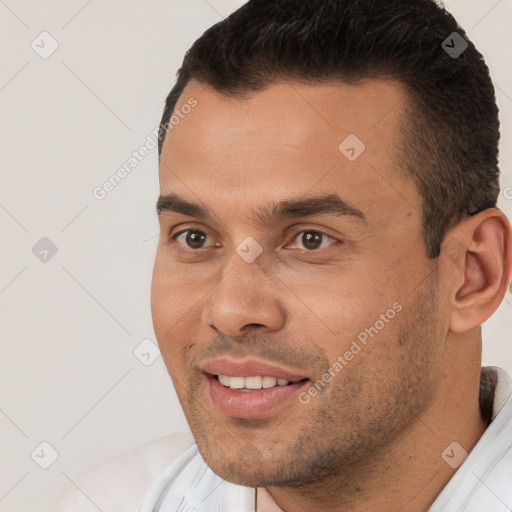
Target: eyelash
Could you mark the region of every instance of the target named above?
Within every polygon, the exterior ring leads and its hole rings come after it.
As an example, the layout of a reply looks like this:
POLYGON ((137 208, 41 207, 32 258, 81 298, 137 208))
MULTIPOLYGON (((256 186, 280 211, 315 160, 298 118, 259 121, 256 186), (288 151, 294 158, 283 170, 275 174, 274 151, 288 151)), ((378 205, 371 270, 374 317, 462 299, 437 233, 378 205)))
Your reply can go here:
MULTIPOLYGON (((299 234, 306 233, 315 233, 334 241, 335 243, 340 241, 329 235, 319 230, 313 229, 304 229, 295 232, 291 240, 295 240, 299 234)), ((195 232, 204 234, 208 236, 208 233, 198 229, 188 228, 189 229, 182 230, 174 234, 170 234, 168 239, 171 244, 176 243, 176 239, 181 235, 188 232, 195 232)), ((300 249, 299 252, 312 254, 313 253, 320 253, 322 249, 300 249)), ((207 248, 191 249, 186 249, 187 252, 198 253, 202 250, 207 248)))

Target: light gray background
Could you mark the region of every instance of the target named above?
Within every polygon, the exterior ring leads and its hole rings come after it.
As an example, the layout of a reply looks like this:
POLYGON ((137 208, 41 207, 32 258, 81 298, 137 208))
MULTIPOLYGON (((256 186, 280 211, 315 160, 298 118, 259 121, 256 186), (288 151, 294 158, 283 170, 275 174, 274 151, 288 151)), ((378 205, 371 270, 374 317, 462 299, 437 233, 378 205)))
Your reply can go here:
MULTIPOLYGON (((1 135, 0 217, 2 238, 0 297, 2 327, 0 422, 1 443, 0 472, 0 511, 51 511, 67 488, 99 461, 187 426, 160 356, 147 367, 132 353, 145 338, 155 341, 150 312, 150 282, 158 230, 155 207, 158 190, 156 148, 101 202, 91 195, 142 145, 160 120, 163 104, 185 51, 202 32, 244 2, 232 0, 162 0, 140 1, 88 0, 48 1, 0 0, 0 32, 2 36, 2 64, 0 71, 1 135), (40 238, 47 237, 58 247, 58 253, 44 264, 31 251, 40 238), (49 48, 38 35, 47 30, 60 46, 47 60, 31 49, 32 41, 49 48), (44 440, 60 454, 46 471, 35 462, 44 463, 52 455, 44 440)), ((510 146, 512 127, 512 75, 510 71, 512 0, 453 0, 445 2, 487 59, 496 88, 502 123, 501 169, 503 190, 499 205, 512 219, 512 150, 510 146)), ((509 343, 512 324, 512 298, 511 294, 484 328, 484 364, 498 364, 512 373, 512 350, 509 343)))

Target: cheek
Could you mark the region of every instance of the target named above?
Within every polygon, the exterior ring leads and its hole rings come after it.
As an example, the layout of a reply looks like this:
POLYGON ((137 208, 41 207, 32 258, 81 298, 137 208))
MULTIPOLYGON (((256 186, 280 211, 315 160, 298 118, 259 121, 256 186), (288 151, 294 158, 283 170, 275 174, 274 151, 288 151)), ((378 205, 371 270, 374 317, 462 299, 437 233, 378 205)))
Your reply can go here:
POLYGON ((185 289, 183 280, 178 269, 169 264, 168 257, 167 259, 160 249, 156 255, 151 284, 151 308, 154 322, 156 328, 169 327, 177 323, 180 318, 184 318, 187 310, 190 310, 194 302, 190 300, 190 295, 189 290, 185 289))
POLYGON ((173 305, 173 294, 169 293, 169 288, 167 282, 162 277, 157 263, 155 263, 151 286, 151 310, 154 329, 158 340, 160 341, 163 336, 163 334, 172 324, 174 318, 175 312, 173 305))
POLYGON ((369 329, 375 334, 375 323, 378 332, 385 330, 389 331, 389 326, 397 315, 401 305, 392 306, 400 301, 396 281, 392 290, 388 285, 386 276, 381 274, 373 275, 367 270, 352 265, 350 271, 345 272, 341 269, 335 269, 326 275, 317 274, 315 280, 296 280, 290 287, 293 294, 302 300, 293 301, 290 311, 294 311, 298 321, 311 334, 316 333, 313 338, 322 340, 323 348, 335 357, 361 333, 364 342, 365 329, 369 329))
POLYGON ((172 278, 171 275, 162 263, 162 259, 157 256, 154 267, 151 288, 151 309, 153 325, 156 336, 163 358, 167 365, 168 361, 172 359, 171 354, 174 356, 179 347, 177 341, 183 339, 183 332, 187 310, 191 309, 182 299, 182 294, 176 278, 172 278))

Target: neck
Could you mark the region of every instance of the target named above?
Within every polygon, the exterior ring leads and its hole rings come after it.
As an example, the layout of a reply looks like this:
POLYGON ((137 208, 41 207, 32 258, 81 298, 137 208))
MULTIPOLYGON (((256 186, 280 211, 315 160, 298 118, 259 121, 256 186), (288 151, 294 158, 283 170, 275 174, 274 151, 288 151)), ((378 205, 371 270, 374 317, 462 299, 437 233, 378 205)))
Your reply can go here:
POLYGON ((470 452, 486 429, 492 412, 492 399, 495 381, 485 372, 481 375, 480 363, 462 357, 458 348, 459 361, 446 372, 446 380, 439 386, 434 400, 429 408, 398 438, 391 444, 384 447, 369 460, 363 460, 349 470, 314 485, 297 488, 281 488, 271 487, 267 489, 278 506, 284 511, 302 512, 314 510, 320 512, 365 512, 369 510, 378 510, 382 512, 423 512, 427 511, 463 461, 464 452, 470 452))

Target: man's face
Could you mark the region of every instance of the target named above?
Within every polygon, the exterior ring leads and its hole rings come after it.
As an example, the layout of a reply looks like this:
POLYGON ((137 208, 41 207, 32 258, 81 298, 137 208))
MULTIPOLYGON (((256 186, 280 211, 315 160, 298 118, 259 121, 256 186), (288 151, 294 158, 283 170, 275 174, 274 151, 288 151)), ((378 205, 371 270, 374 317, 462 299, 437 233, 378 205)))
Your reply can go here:
POLYGON ((199 83, 189 83, 175 108, 181 115, 166 137, 160 164, 161 195, 174 194, 211 212, 205 219, 195 211, 174 212, 177 202, 166 201, 160 217, 161 232, 152 281, 152 313, 158 344, 201 454, 212 469, 227 480, 247 486, 304 485, 341 472, 382 452, 432 404, 443 371, 444 343, 448 329, 448 302, 439 283, 437 265, 426 258, 421 231, 421 201, 415 186, 398 167, 400 144, 399 125, 406 99, 403 89, 389 81, 369 80, 358 85, 279 83, 243 99, 228 98, 199 83), (321 196, 339 197, 340 202, 325 199, 308 211, 306 203, 321 196), (279 203, 299 200, 302 208, 271 208, 279 203), (198 103, 192 108, 182 108, 192 96, 198 103), (336 204, 336 211, 321 211, 336 204))

